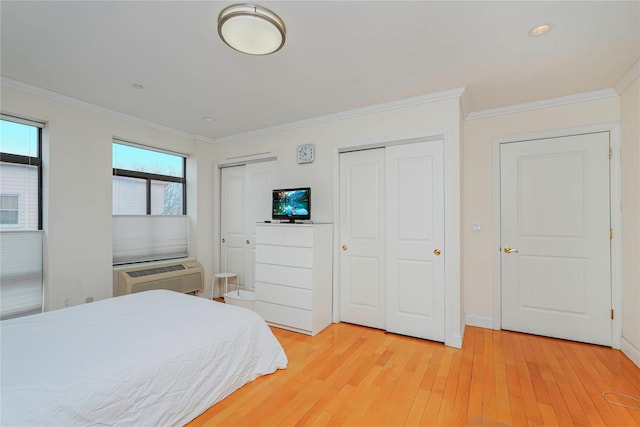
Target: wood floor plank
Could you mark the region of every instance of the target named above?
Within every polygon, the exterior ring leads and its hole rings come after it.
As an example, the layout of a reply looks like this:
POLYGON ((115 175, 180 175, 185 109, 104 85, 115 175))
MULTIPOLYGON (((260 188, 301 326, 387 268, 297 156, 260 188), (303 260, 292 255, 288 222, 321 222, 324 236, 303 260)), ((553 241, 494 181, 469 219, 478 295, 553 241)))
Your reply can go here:
MULTIPOLYGON (((464 425, 467 419, 467 415, 469 411, 469 400, 472 377, 473 361, 473 355, 469 349, 473 348, 473 337, 470 335, 468 340, 463 343, 462 352, 462 361, 458 378, 458 384, 452 417, 452 421, 451 425, 464 425)), ((455 377, 455 375, 451 375, 451 377, 455 377)))
POLYGON ((510 406, 508 382, 507 376, 504 345, 501 333, 492 331, 494 339, 494 359, 492 362, 494 365, 496 409, 496 419, 506 423, 511 423, 511 410, 510 406))
POLYGON ((568 343, 564 346, 559 347, 565 357, 561 361, 562 368, 568 383, 571 389, 575 395, 581 411, 588 420, 588 425, 606 425, 605 420, 601 417, 593 403, 590 395, 585 389, 578 372, 574 370, 575 362, 577 362, 571 352, 567 352, 567 349, 574 343, 568 343))
POLYGON ((495 346, 493 338, 493 331, 485 328, 483 331, 484 342, 483 351, 483 385, 482 394, 483 398, 482 415, 484 419, 496 419, 497 415, 497 405, 498 403, 496 398, 497 394, 496 390, 495 373, 495 346))
POLYGON ((411 405, 404 420, 404 425, 420 425, 425 411, 431 390, 431 386, 437 372, 437 368, 441 359, 444 349, 441 351, 434 346, 430 351, 423 351, 417 347, 416 350, 420 355, 420 365, 416 366, 415 377, 417 381, 414 394, 411 398, 411 405))
POLYGON ((585 344, 577 344, 567 347, 567 351, 572 351, 576 359, 576 363, 573 365, 576 372, 580 378, 585 390, 591 397, 593 403, 601 418, 618 425, 632 425, 633 419, 622 407, 618 407, 609 403, 601 397, 602 390, 607 381, 599 372, 593 371, 593 364, 595 360, 591 347, 585 344))
POLYGON ((473 356, 471 378, 471 382, 469 394, 468 417, 482 417, 482 410, 483 398, 482 394, 483 390, 482 386, 484 378, 483 377, 484 372, 483 368, 484 352, 484 334, 475 334, 473 347, 471 350, 473 356))
POLYGON ((260 378, 246 385, 193 420, 189 426, 407 426, 557 426, 640 426, 640 412, 609 403, 602 396, 603 391, 621 392, 638 398, 640 394, 640 370, 618 350, 511 332, 467 327, 462 349, 454 349, 433 342, 390 334, 377 330, 342 323, 333 325, 314 337, 272 328, 290 360, 288 368, 260 378))
POLYGON ((527 419, 530 425, 542 425, 542 417, 537 402, 532 375, 529 369, 530 365, 525 351, 526 343, 530 336, 519 335, 517 340, 518 344, 514 348, 515 363, 518 374, 519 383, 527 419))
POLYGON ((507 377, 507 383, 509 395, 509 404, 511 415, 511 422, 515 425, 527 425, 526 411, 524 406, 518 373, 517 364, 515 356, 516 347, 519 346, 517 334, 501 332, 503 342, 505 369, 507 377))

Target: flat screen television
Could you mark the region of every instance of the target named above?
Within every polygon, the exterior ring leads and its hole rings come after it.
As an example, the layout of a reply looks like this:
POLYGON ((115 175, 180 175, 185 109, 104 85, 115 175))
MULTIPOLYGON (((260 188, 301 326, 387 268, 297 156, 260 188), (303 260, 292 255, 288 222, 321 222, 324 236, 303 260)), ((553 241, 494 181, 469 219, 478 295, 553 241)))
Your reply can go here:
POLYGON ((298 220, 309 220, 311 217, 311 190, 308 186, 304 188, 282 189, 274 189, 272 192, 272 220, 287 220, 292 223, 298 220))

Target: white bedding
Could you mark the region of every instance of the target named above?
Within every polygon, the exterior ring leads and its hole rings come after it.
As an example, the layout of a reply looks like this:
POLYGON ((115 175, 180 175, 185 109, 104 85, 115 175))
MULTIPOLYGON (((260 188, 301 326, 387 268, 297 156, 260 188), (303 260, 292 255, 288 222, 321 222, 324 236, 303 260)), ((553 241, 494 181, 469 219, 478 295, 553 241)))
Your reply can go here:
POLYGON ((287 358, 282 348, 265 323, 256 313, 245 309, 170 291, 157 290, 144 292, 1 322, 1 405, 0 424, 7 427, 39 425, 54 426, 91 425, 164 426, 185 424, 246 383, 287 366, 287 358))

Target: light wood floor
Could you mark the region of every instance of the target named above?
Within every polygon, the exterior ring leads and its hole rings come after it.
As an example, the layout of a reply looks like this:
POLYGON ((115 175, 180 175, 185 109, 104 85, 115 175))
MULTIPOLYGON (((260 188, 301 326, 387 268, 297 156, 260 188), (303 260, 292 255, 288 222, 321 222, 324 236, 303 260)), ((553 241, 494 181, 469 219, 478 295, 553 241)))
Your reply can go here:
MULTIPOLYGON (((189 426, 305 426, 309 425, 398 426, 424 425, 429 426, 640 426, 640 412, 610 403, 602 397, 602 392, 615 392, 640 398, 640 370, 619 351, 608 348, 509 332, 467 327, 462 349, 453 349, 438 343, 390 334, 377 330, 342 323, 332 325, 314 338, 275 328, 271 329, 286 351, 289 361, 288 368, 249 383, 195 419, 189 426)), ((611 400, 640 408, 640 403, 619 396, 607 395, 611 400)))

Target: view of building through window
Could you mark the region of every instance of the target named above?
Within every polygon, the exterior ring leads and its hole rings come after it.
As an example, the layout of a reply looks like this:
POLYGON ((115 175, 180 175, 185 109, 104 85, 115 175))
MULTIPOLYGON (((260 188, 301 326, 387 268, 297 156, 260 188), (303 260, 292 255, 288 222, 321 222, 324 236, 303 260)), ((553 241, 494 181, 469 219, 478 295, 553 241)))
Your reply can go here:
POLYGON ((185 213, 185 158, 181 156, 113 142, 113 215, 181 215, 185 213))
POLYGON ((40 228, 40 143, 40 128, 35 126, 0 119, 0 150, 2 157, 0 164, 0 230, 36 230, 40 228))

